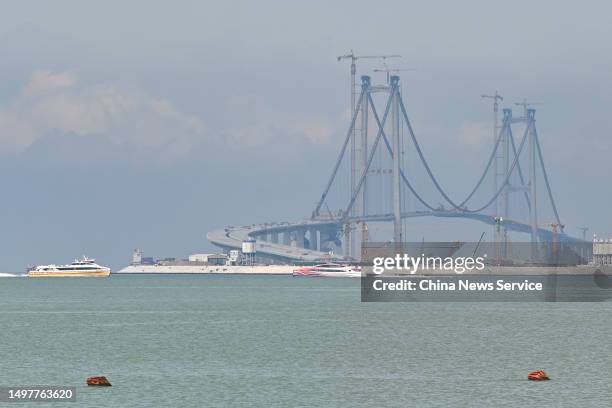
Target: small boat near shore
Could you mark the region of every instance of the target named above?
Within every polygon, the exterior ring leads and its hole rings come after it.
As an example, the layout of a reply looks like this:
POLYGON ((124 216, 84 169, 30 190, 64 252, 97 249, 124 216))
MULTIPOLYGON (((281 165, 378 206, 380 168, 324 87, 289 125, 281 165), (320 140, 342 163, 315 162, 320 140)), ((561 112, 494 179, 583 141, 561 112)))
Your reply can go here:
POLYGON ((77 259, 70 264, 64 265, 57 265, 53 264, 47 265, 39 265, 28 269, 28 277, 108 277, 111 273, 111 269, 108 267, 102 266, 96 263, 94 259, 90 259, 84 256, 80 259, 77 259))
POLYGON ((327 277, 361 277, 361 267, 344 264, 329 263, 325 264, 321 264, 313 266, 307 266, 298 268, 293 271, 292 275, 295 276, 327 277))

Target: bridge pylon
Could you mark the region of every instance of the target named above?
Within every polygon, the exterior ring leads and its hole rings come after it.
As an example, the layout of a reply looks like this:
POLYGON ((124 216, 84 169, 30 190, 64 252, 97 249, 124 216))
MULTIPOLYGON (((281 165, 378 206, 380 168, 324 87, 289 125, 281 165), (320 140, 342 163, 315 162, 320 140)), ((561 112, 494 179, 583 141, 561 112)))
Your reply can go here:
POLYGON ((392 180, 394 225, 394 242, 402 242, 402 195, 404 174, 402 167, 400 129, 402 121, 399 76, 392 76, 389 85, 372 88, 370 76, 361 76, 362 83, 361 92, 357 100, 348 131, 330 179, 313 213, 313 217, 318 217, 331 187, 335 180, 344 157, 347 153, 356 124, 360 122, 360 137, 358 151, 358 165, 357 178, 353 181, 352 173, 353 163, 351 159, 350 195, 348 204, 341 214, 341 221, 344 226, 344 254, 349 258, 357 259, 359 255, 357 250, 358 244, 368 239, 368 229, 365 219, 368 215, 368 175, 382 139, 393 162, 391 172, 393 176, 392 180), (382 120, 378 115, 371 93, 381 91, 388 93, 387 101, 382 120), (374 117, 377 129, 376 139, 370 141, 368 133, 370 115, 374 117), (384 130, 386 122, 391 115, 391 142, 387 137, 384 130), (359 241, 357 235, 360 229, 361 235, 359 241))

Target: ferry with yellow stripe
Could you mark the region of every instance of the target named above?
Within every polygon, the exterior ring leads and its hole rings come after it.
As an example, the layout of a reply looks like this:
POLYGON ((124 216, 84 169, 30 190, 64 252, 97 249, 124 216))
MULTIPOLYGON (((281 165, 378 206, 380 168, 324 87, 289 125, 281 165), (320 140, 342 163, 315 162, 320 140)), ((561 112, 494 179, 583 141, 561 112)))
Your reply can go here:
POLYGON ((52 264, 48 265, 39 265, 29 269, 28 274, 29 277, 108 277, 111 273, 111 268, 96 264, 95 259, 90 259, 84 256, 80 259, 77 259, 69 265, 56 265, 52 264))

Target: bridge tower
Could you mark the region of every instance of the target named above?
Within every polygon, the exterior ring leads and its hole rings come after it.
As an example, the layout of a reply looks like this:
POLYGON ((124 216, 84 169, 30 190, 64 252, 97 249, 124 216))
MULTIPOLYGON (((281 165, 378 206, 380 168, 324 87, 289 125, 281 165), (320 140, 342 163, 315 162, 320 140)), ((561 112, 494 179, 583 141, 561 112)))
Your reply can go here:
POLYGON ((391 92, 391 103, 392 141, 392 150, 393 168, 392 172, 393 180, 393 204, 394 242, 397 246, 401 246, 402 240, 401 198, 401 179, 400 175, 401 169, 401 151, 400 128, 400 111, 399 76, 391 76, 390 80, 391 92))
MULTIPOLYGON (((537 201, 537 180, 538 148, 537 133, 535 127, 535 109, 527 109, 525 106, 524 115, 518 118, 513 118, 512 109, 503 109, 503 119, 498 142, 501 147, 502 170, 500 174, 503 175, 501 188, 501 209, 499 217, 505 220, 509 219, 511 215, 510 206, 510 193, 522 191, 524 194, 529 214, 529 221, 531 240, 534 244, 538 242, 537 201), (528 171, 526 181, 517 157, 520 153, 516 148, 512 132, 511 125, 520 121, 525 124, 524 137, 528 149, 527 156, 528 171), (521 185, 512 185, 510 181, 510 173, 516 168, 521 185), (512 147, 514 157, 511 164, 510 153, 512 147)), ((507 242, 507 230, 502 222, 500 242, 505 255, 507 242)))
MULTIPOLYGON (((512 135, 510 126, 513 120, 512 113, 512 109, 503 109, 502 129, 500 129, 499 136, 502 150, 501 159, 501 163, 502 173, 504 177, 507 175, 510 169, 510 142, 512 135)), ((507 220, 509 217, 509 206, 510 192, 509 183, 504 183, 501 195, 501 207, 499 216, 507 220)), ((502 223, 501 235, 498 240, 501 244, 504 259, 507 255, 507 251, 508 231, 502 223)), ((499 184, 496 180, 496 186, 499 184)))
MULTIPOLYGON (((367 139, 367 127, 365 130, 365 147, 363 142, 364 138, 363 122, 362 125, 360 142, 358 147, 357 136, 358 131, 354 119, 351 126, 350 149, 350 194, 356 193, 356 185, 359 174, 357 168, 362 167, 363 161, 361 158, 364 154, 367 155, 367 139)), ((351 61, 350 69, 351 83, 351 114, 356 113, 359 109, 357 97, 356 74, 357 73, 356 62, 361 59, 381 59, 384 61, 389 58, 400 58, 402 55, 356 55, 352 49, 349 54, 338 56, 336 60, 341 61, 347 59, 351 61)), ((346 242, 344 250, 346 257, 352 257, 355 249, 356 241, 356 237, 354 231, 356 229, 352 223, 346 224, 345 237, 346 242)), ((362 237, 367 235, 367 227, 362 222, 362 237)), ((351 208, 351 215, 354 216, 359 213, 357 208, 351 208)), ((362 90, 363 88, 363 76, 362 78, 362 90)), ((359 101, 363 102, 362 96, 359 101)), ((363 193, 364 201, 366 196, 363 193)), ((369 76, 368 78, 368 87, 369 85, 369 76)), ((365 110, 367 116, 367 107, 365 110)), ((367 124, 367 117, 365 123, 367 124)))
POLYGON ((535 127, 535 109, 526 109, 525 117, 529 131, 528 139, 529 147, 529 195, 531 204, 529 208, 529 217, 531 228, 531 241, 533 245, 538 242, 537 204, 537 179, 536 175, 537 169, 536 167, 537 163, 537 143, 535 127))
MULTIPOLYGON (((366 174, 360 193, 359 207, 358 212, 360 216, 364 218, 367 214, 367 204, 368 170, 367 165, 369 152, 368 151, 368 127, 369 105, 369 97, 371 90, 371 80, 369 76, 362 76, 362 92, 366 95, 361 106, 361 127, 360 152, 359 174, 366 174)), ((360 223, 361 229, 361 243, 367 241, 367 233, 368 235, 367 225, 364 221, 360 223)))

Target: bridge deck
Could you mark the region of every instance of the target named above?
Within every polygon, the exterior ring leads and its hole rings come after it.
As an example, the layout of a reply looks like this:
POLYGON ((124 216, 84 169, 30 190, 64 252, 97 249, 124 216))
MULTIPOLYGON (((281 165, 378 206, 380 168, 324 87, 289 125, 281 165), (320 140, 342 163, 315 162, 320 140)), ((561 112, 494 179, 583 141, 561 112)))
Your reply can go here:
POLYGON ((257 253, 287 261, 310 262, 315 262, 332 259, 337 261, 342 260, 342 255, 333 255, 330 257, 330 253, 265 241, 258 240, 256 236, 266 233, 281 233, 294 230, 315 227, 322 227, 337 223, 326 220, 322 220, 314 221, 308 220, 304 221, 291 223, 267 224, 235 227, 227 227, 223 230, 212 231, 207 234, 207 239, 214 244, 226 249, 242 249, 242 241, 252 238, 256 238, 255 248, 257 253))
MULTIPOLYGON (((212 231, 207 234, 207 239, 214 244, 225 249, 242 249, 242 241, 252 238, 256 239, 255 248, 258 253, 267 256, 289 262, 315 262, 332 260, 337 261, 346 260, 341 254, 331 255, 326 252, 266 241, 257 238, 263 234, 280 233, 334 226, 341 228, 342 221, 337 219, 322 218, 289 223, 276 223, 234 227, 228 227, 223 230, 212 231)), ((429 211, 407 212, 402 214, 402 218, 408 218, 429 216, 440 217, 467 218, 494 225, 496 221, 494 217, 488 215, 467 213, 456 211, 438 210, 440 211, 429 211)), ((525 233, 529 233, 531 229, 530 225, 510 220, 503 220, 502 225, 509 230, 525 233)), ((382 222, 392 220, 393 214, 383 214, 352 218, 349 221, 382 222)), ((537 233, 543 241, 553 241, 553 232, 547 229, 539 228, 537 233)), ((581 240, 561 233, 555 238, 560 242, 577 242, 581 240)))

